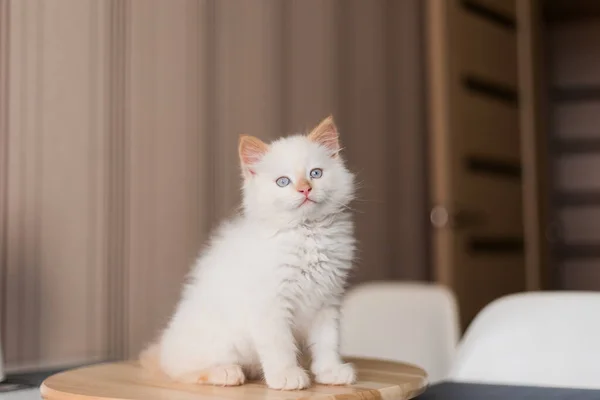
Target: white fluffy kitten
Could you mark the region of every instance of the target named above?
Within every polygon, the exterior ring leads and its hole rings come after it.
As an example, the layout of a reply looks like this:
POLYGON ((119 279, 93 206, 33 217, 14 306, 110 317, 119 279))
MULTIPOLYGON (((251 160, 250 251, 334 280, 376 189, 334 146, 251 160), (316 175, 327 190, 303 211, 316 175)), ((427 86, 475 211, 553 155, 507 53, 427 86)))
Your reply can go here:
POLYGON ((293 136, 280 139, 268 145, 256 138, 248 136, 240 136, 239 153, 244 177, 243 192, 243 213, 220 228, 195 264, 175 313, 158 341, 142 354, 142 363, 148 366, 151 362, 174 380, 221 385, 240 385, 247 379, 259 378, 262 372, 268 386, 275 389, 301 389, 310 386, 310 377, 298 361, 299 349, 309 349, 312 357, 310 368, 317 382, 325 384, 350 384, 356 379, 353 365, 343 363, 339 355, 338 323, 340 302, 354 255, 353 225, 347 206, 354 194, 353 176, 346 168, 339 154, 338 131, 330 116, 324 120, 307 136, 293 136))

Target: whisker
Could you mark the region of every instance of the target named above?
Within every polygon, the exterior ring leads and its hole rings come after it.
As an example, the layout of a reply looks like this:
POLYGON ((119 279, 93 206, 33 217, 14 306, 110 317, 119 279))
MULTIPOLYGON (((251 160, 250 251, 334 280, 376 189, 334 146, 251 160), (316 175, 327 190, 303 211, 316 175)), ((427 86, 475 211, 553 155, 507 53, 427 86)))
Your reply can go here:
POLYGON ((368 203, 381 204, 385 204, 385 202, 381 200, 369 199, 362 199, 359 198, 352 200, 355 201, 363 203, 368 203))
POLYGON ((331 199, 329 200, 335 205, 343 208, 350 211, 358 213, 364 213, 364 212, 353 208, 350 206, 346 204, 341 203, 331 199))

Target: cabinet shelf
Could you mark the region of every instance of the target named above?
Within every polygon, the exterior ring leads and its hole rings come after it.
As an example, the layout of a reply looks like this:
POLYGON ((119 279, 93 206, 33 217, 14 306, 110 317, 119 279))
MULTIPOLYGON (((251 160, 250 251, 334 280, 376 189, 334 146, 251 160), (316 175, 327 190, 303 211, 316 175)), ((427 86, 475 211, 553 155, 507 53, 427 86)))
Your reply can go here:
POLYGON ((555 249, 555 253, 557 258, 563 260, 567 259, 571 260, 576 259, 600 259, 600 243, 596 243, 592 244, 587 243, 585 244, 565 244, 557 245, 555 249))
POLYGON ((596 138, 593 137, 589 138, 565 139, 564 138, 556 139, 552 143, 553 150, 557 154, 577 154, 600 153, 600 137, 596 138))
POLYGON ((560 207, 573 206, 600 206, 600 191, 589 191, 585 192, 557 192, 555 199, 556 205, 560 207))
POLYGON ((600 86, 572 86, 570 87, 554 87, 552 90, 552 96, 555 101, 563 103, 566 102, 577 102, 596 101, 600 101, 600 86))

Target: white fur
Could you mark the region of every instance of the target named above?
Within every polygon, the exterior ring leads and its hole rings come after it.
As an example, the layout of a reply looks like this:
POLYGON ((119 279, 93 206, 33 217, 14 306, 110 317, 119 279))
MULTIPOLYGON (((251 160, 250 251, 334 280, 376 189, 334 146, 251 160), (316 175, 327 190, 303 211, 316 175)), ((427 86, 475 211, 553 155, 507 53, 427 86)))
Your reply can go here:
MULTIPOLYGON (((353 175, 346 169, 340 156, 334 156, 325 148, 303 136, 291 136, 272 143, 263 158, 251 168, 255 174, 245 177, 243 188, 243 212, 220 227, 193 267, 175 313, 158 341, 158 361, 162 370, 172 378, 196 383, 203 371, 241 366, 247 378, 259 377, 262 371, 269 387, 280 389, 301 389, 310 385, 309 377, 298 361, 298 350, 308 348, 313 359, 310 367, 317 381, 326 384, 347 384, 356 380, 352 365, 343 364, 338 354, 338 324, 340 303, 354 255, 353 225, 347 206, 354 196, 353 175), (311 198, 317 203, 301 204, 305 196, 294 188, 294 183, 303 176, 312 184, 311 198), (293 183, 281 189, 275 182, 281 176, 288 176, 293 183), (312 168, 322 168, 323 176, 312 180, 309 175, 312 168)), ((236 375, 235 384, 244 382, 244 378, 236 375)))

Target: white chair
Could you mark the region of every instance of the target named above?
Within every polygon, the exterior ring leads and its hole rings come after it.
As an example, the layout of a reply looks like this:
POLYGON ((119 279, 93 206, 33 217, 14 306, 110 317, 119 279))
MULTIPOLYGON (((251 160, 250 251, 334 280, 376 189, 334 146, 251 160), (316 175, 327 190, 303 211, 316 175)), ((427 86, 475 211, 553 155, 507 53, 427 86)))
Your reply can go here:
POLYGON ((478 314, 463 337, 450 376, 450 380, 466 382, 556 387, 591 388, 600 389, 600 293, 582 292, 532 292, 507 296, 492 302, 478 314))
POLYGON ((455 299, 452 293, 444 287, 427 283, 388 283, 370 283, 357 286, 349 291, 343 303, 341 325, 341 351, 344 356, 364 357, 412 363, 428 371, 428 382, 433 383, 445 378, 450 368, 459 336, 458 313, 455 299))

